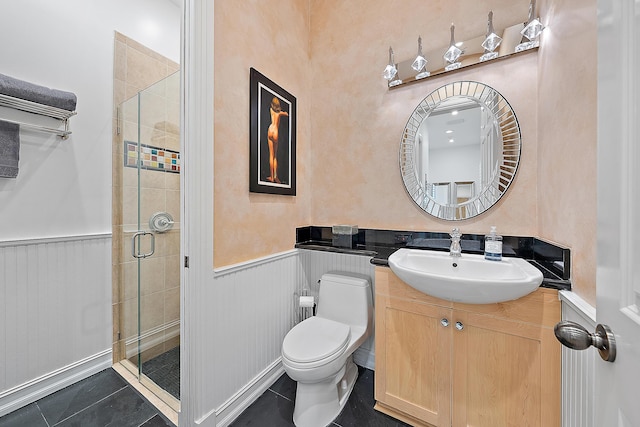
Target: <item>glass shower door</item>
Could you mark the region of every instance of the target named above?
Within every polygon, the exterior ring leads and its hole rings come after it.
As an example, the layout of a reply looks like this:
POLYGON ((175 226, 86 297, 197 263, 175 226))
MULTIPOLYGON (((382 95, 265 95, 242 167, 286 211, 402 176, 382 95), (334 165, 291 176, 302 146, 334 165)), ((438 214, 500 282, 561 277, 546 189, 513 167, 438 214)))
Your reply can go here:
POLYGON ((126 299, 124 316, 125 330, 129 331, 126 340, 126 357, 130 369, 144 385, 176 410, 179 410, 179 395, 180 265, 179 261, 180 221, 179 85, 179 73, 175 73, 141 92, 123 104, 124 128, 124 165, 123 182, 124 194, 123 217, 130 220, 124 227, 123 239, 129 239, 128 272, 124 274, 126 299))

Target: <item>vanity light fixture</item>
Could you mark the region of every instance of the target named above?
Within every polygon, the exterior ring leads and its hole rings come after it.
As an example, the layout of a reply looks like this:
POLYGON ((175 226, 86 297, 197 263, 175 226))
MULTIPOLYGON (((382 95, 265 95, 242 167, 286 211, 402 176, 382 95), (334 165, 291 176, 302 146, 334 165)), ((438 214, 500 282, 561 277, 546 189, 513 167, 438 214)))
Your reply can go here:
POLYGON ((416 80, 424 78, 430 76, 430 72, 426 70, 422 71, 425 67, 427 63, 427 61, 422 52, 422 40, 420 35, 418 38, 418 48, 417 55, 414 61, 411 66, 414 70, 418 72, 418 73, 415 77, 416 80))
POLYGON ((493 13, 491 10, 488 15, 487 34, 486 38, 481 45, 485 50, 484 54, 480 57, 480 61, 483 62, 489 60, 494 59, 498 57, 498 52, 493 51, 499 46, 503 39, 495 33, 493 25, 493 13))
POLYGON ((388 88, 392 88, 438 75, 500 58, 506 58, 522 51, 535 50, 540 46, 539 38, 541 33, 545 28, 536 14, 535 6, 536 0, 529 0, 530 4, 527 17, 520 15, 513 23, 501 28, 494 29, 493 19, 494 15, 492 10, 488 11, 485 36, 480 35, 463 41, 455 42, 455 26, 452 22, 450 29, 450 41, 447 47, 435 48, 434 52, 443 52, 442 57, 444 61, 441 66, 439 59, 434 62, 428 51, 429 59, 424 55, 422 47, 422 36, 418 37, 417 55, 399 63, 395 62, 393 49, 389 46, 389 59, 382 76, 387 80, 388 88))
POLYGON ((389 63, 385 68, 383 72, 383 76, 388 82, 388 86, 393 87, 398 85, 402 83, 402 80, 398 78, 394 78, 397 76, 398 72, 394 59, 394 53, 391 46, 389 48, 389 63))
POLYGON ((387 66, 385 68, 383 72, 383 76, 386 80, 390 81, 395 77, 397 73, 397 69, 394 60, 394 53, 391 46, 389 48, 389 62, 387 66))
POLYGON ((463 52, 456 44, 454 35, 455 27, 453 23, 450 28, 451 33, 450 44, 448 49, 445 53, 443 57, 449 64, 445 67, 445 71, 448 71, 460 68, 461 63, 457 61, 463 52))
POLYGON ((535 0, 531 0, 529 11, 528 19, 527 23, 521 32, 523 36, 521 43, 516 46, 515 52, 518 52, 534 48, 539 47, 539 42, 538 38, 544 29, 544 25, 540 22, 539 18, 535 16, 535 0))

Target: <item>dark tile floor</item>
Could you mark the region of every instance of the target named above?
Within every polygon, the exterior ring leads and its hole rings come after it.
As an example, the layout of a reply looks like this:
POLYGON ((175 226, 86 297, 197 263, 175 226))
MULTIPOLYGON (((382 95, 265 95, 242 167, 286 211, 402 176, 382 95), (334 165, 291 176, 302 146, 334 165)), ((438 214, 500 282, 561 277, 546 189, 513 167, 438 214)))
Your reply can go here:
MULTIPOLYGON (((107 369, 5 416, 0 418, 0 427, 176 427, 167 420, 145 399, 112 369, 107 369)), ((284 427, 295 426, 292 421, 297 384, 284 373, 275 383, 233 422, 232 427, 254 426, 258 427, 284 427)), ((330 427, 402 427, 408 425, 374 410, 373 386, 374 371, 359 367, 359 376, 346 406, 330 427)))
MULTIPOLYGON (((284 373, 277 381, 232 423, 230 427, 243 427, 247 426, 264 427, 283 427, 294 426, 292 418, 293 414, 296 390, 296 383, 284 373)), ((359 367, 359 377, 346 405, 342 412, 330 427, 400 427, 408 425, 374 410, 374 371, 359 367)))
POLYGON ((143 373, 159 386, 180 401, 180 347, 178 346, 161 354, 148 361, 143 363, 142 368, 143 373))
POLYGON ((98 373, 0 418, 0 427, 107 427, 175 427, 172 423, 165 419, 156 408, 152 405, 112 369, 107 369, 98 373))

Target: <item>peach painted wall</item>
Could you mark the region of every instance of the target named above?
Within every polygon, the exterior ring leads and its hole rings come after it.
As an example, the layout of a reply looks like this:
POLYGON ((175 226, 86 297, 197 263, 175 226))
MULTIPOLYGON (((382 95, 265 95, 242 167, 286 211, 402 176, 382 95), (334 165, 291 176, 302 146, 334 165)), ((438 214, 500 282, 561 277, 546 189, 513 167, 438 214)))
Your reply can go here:
POLYGON ((215 76, 215 137, 214 162, 215 173, 214 192, 214 265, 218 267, 293 249, 295 241, 295 227, 309 224, 311 199, 309 175, 310 111, 309 11, 309 2, 305 0, 261 0, 245 1, 223 0, 215 2, 214 44, 215 76), (297 197, 249 193, 249 67, 253 67, 297 98, 297 197))
POLYGON ((483 32, 483 15, 492 7, 498 20, 502 15, 526 13, 528 1, 503 3, 492 1, 475 2, 463 10, 456 2, 342 2, 312 1, 311 42, 313 91, 312 156, 313 224, 355 223, 363 227, 438 231, 451 229, 452 223, 433 219, 417 209, 405 193, 397 167, 397 153, 401 132, 413 108, 433 89, 455 80, 477 80, 494 87, 507 98, 519 117, 523 140, 521 164, 516 179, 506 196, 490 211, 476 218, 458 223, 464 233, 483 233, 494 223, 503 234, 539 236, 572 248, 572 278, 575 291, 595 305, 596 151, 596 71, 594 61, 584 61, 596 53, 596 1, 548 0, 538 5, 538 11, 550 28, 538 53, 432 79, 388 92, 380 75, 385 63, 388 46, 394 46, 397 62, 415 56, 416 35, 422 33, 425 52, 447 40, 447 27, 452 20, 456 25, 457 41, 483 32), (340 64, 341 73, 331 73, 332 64, 340 64), (437 33, 441 39, 432 41, 437 33))
POLYGON ((528 1, 492 1, 466 2, 463 9, 458 2, 442 1, 377 1, 361 0, 346 2, 312 1, 311 38, 313 92, 311 156, 314 160, 311 180, 313 197, 312 210, 313 225, 329 225, 338 223, 357 224, 361 227, 409 230, 448 231, 455 225, 460 227, 463 233, 486 233, 492 225, 497 225, 501 233, 515 235, 537 235, 536 195, 537 191, 537 85, 538 61, 536 53, 528 53, 512 59, 456 72, 389 91, 382 74, 390 44, 395 49, 397 62, 415 57, 418 35, 422 35, 424 52, 449 44, 449 23, 456 22, 456 39, 461 40, 483 34, 486 30, 486 14, 492 7, 496 18, 505 21, 507 13, 511 15, 511 24, 520 21, 516 16, 527 18, 528 1), (399 172, 398 155, 401 134, 408 118, 419 102, 433 90, 445 84, 459 80, 476 80, 492 86, 505 96, 518 115, 523 139, 521 165, 507 196, 502 199, 495 208, 477 218, 454 223, 437 219, 422 212, 407 195, 399 172))
POLYGON ((569 246, 572 250, 572 284, 574 291, 595 306, 596 299, 595 280, 596 275, 597 179, 596 175, 597 155, 597 75, 596 65, 597 45, 596 0, 542 0, 539 4, 541 14, 549 27, 544 37, 544 49, 540 50, 538 109, 539 113, 539 157, 538 184, 539 236, 569 246))
POLYGON ((593 302, 595 293, 595 177, 578 172, 595 169, 595 71, 584 58, 595 52, 595 0, 547 0, 537 7, 553 28, 545 37, 550 41, 540 51, 431 79, 389 91, 381 76, 391 44, 399 62, 415 55, 417 36, 422 34, 424 51, 448 44, 450 22, 455 22, 458 41, 485 32, 487 10, 493 9, 497 28, 527 15, 529 0, 502 0, 470 2, 407 0, 298 1, 234 2, 227 0, 215 4, 216 115, 215 120, 215 266, 221 266, 293 248, 296 226, 347 223, 372 228, 448 231, 455 224, 425 215, 406 195, 398 168, 398 150, 402 129, 415 106, 433 89, 456 80, 476 80, 494 87, 506 97, 518 115, 523 139, 521 165, 509 192, 494 208, 477 218, 455 223, 465 233, 483 233, 495 224, 503 235, 536 235, 572 248, 574 285, 579 294, 593 302), (292 198, 248 193, 249 68, 253 66, 298 97, 298 197, 292 198), (559 57, 566 49, 574 49, 568 61, 559 57), (572 97, 558 97, 557 93, 569 93, 572 97))

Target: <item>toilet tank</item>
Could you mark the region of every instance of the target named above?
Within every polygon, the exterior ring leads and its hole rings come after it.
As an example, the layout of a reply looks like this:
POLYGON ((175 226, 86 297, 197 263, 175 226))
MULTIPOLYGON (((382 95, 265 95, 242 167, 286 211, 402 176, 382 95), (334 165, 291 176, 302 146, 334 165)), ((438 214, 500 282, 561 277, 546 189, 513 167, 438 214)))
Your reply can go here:
POLYGON ((370 279, 366 276, 353 273, 337 272, 325 273, 321 278, 317 310, 317 316, 326 318, 352 326, 367 328, 371 327, 373 316, 373 306, 370 279))

